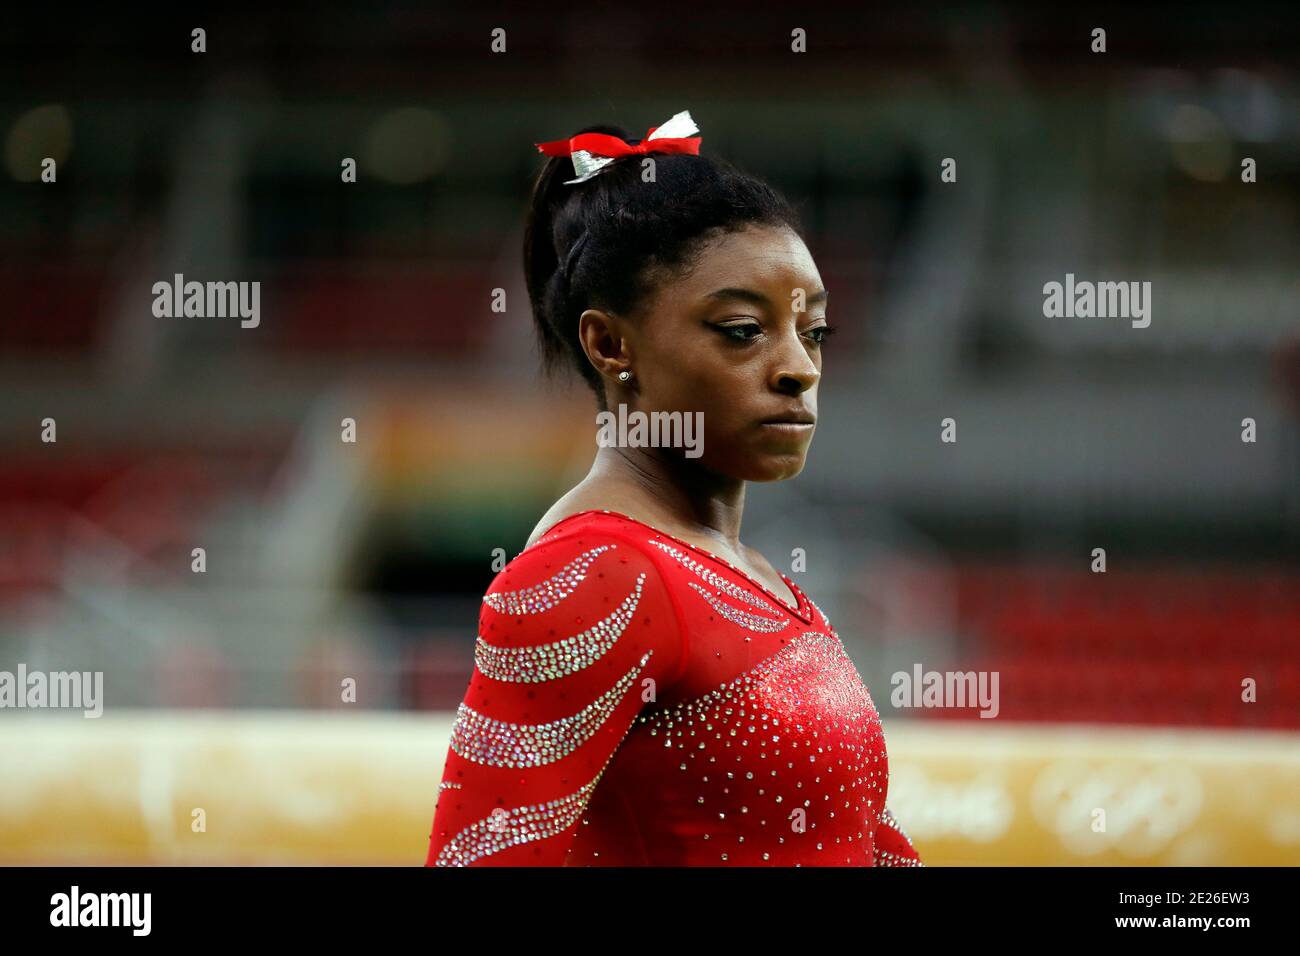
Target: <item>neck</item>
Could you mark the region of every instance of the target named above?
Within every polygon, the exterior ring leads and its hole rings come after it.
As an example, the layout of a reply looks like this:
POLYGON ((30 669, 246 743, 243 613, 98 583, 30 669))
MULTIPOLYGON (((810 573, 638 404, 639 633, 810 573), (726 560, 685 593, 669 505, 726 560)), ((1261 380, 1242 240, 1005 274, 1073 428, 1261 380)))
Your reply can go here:
POLYGON ((648 499, 655 517, 691 531, 718 538, 734 549, 738 549, 745 494, 745 481, 719 475, 673 454, 672 450, 649 447, 599 447, 587 480, 613 484, 626 488, 638 498, 648 499))

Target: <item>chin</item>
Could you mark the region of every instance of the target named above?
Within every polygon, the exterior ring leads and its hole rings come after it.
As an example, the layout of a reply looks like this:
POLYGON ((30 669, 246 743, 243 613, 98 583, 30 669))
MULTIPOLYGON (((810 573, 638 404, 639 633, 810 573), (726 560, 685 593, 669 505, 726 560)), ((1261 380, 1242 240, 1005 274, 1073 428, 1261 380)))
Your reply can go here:
POLYGON ((806 462, 806 455, 800 454, 785 456, 773 456, 753 464, 749 474, 744 476, 745 480, 757 482, 769 482, 785 480, 795 477, 803 470, 806 462))

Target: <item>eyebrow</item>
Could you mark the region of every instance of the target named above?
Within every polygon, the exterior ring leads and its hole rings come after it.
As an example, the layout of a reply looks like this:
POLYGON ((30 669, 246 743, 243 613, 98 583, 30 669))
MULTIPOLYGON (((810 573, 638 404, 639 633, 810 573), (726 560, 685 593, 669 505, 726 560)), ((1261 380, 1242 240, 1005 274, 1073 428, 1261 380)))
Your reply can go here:
MULTIPOLYGON (((735 299, 761 306, 770 306, 771 300, 761 292, 744 288, 728 287, 709 293, 705 298, 714 299, 735 299)), ((828 290, 821 289, 807 296, 805 301, 809 304, 818 304, 826 301, 828 297, 828 290)))

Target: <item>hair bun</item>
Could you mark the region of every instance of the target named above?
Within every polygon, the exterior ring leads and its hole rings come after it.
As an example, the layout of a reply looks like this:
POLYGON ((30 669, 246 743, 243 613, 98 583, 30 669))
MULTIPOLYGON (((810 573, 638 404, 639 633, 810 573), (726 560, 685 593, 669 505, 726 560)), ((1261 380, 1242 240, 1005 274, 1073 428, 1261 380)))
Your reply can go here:
MULTIPOLYGON (((524 233, 523 254, 525 279, 545 366, 548 372, 566 364, 579 372, 604 403, 604 381, 588 358, 578 334, 578 319, 586 308, 600 308, 619 315, 637 315, 655 291, 651 284, 693 262, 708 236, 754 224, 779 225, 801 232, 797 213, 772 186, 714 157, 690 153, 655 154, 655 177, 649 182, 642 180, 640 163, 613 162, 583 183, 566 184, 573 166, 568 155, 549 156, 533 183, 524 233)), ((575 133, 597 132, 628 139, 625 129, 610 125, 594 125, 575 133)))

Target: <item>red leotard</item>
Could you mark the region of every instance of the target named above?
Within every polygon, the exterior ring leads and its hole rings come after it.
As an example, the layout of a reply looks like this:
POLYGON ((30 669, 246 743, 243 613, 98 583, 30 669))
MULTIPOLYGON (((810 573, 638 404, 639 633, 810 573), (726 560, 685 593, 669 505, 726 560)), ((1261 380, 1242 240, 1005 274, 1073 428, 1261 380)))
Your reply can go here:
POLYGON ((607 511, 584 511, 561 521, 499 573, 483 599, 473 676, 455 721, 434 817, 426 865, 922 866, 916 850, 885 806, 888 777, 886 746, 875 706, 834 630, 819 609, 787 577, 797 608, 725 561, 637 520, 607 511))

